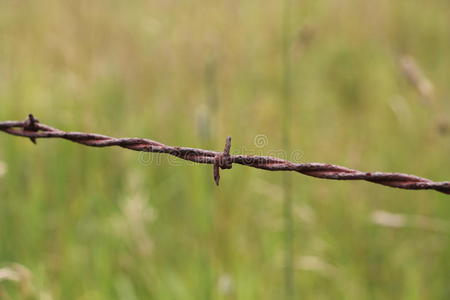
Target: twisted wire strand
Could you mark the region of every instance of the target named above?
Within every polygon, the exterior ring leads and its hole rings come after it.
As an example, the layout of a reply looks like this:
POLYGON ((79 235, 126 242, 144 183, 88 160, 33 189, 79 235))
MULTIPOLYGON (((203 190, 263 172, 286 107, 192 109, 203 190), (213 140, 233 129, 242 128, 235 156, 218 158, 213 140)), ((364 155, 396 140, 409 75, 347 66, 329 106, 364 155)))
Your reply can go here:
POLYGON ((0 130, 12 135, 30 138, 34 144, 38 138, 60 138, 84 145, 95 147, 106 147, 117 146, 136 151, 169 154, 185 160, 203 164, 212 164, 214 180, 218 186, 220 178, 219 169, 231 169, 233 163, 270 171, 295 171, 305 175, 324 179, 341 180, 362 180, 391 187, 412 190, 435 190, 445 194, 450 194, 450 182, 434 182, 428 179, 412 175, 397 173, 369 172, 363 172, 336 165, 321 163, 296 163, 270 156, 230 155, 231 137, 227 138, 224 152, 219 152, 194 148, 185 147, 169 146, 153 140, 141 138, 116 138, 98 134, 77 132, 67 132, 42 124, 30 114, 26 121, 8 121, 0 122, 0 130))

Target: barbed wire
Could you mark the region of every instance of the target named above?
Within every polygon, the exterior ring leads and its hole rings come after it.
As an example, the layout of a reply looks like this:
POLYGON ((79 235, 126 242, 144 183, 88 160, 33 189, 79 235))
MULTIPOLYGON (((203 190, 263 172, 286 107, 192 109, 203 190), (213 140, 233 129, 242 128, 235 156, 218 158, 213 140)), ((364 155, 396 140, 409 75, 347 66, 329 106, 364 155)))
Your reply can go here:
POLYGON ((324 179, 341 180, 362 180, 391 187, 412 190, 435 190, 450 195, 450 182, 434 182, 428 179, 412 175, 397 173, 369 172, 363 172, 336 165, 321 163, 297 163, 274 157, 268 156, 230 155, 231 143, 231 137, 227 137, 224 152, 219 152, 194 148, 170 146, 149 139, 137 138, 116 138, 98 134, 77 132, 67 132, 42 124, 30 114, 25 121, 10 121, 0 122, 0 130, 12 135, 30 138, 34 144, 38 138, 61 138, 87 146, 98 147, 104 147, 117 146, 131 150, 148 152, 169 154, 185 160, 203 164, 212 164, 214 181, 218 186, 220 178, 220 169, 231 169, 233 164, 238 164, 270 171, 295 171, 305 175, 324 179))

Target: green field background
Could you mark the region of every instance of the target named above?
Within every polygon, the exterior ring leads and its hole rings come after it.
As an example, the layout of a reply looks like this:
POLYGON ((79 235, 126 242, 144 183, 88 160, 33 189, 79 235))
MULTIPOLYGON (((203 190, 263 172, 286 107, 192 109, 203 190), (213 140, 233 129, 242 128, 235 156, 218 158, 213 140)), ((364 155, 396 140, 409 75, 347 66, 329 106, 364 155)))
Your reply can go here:
MULTIPOLYGON (((167 144, 221 150, 228 135, 233 136, 232 153, 274 155, 302 162, 326 162, 362 170, 411 173, 438 181, 450 180, 450 132, 445 129, 450 111, 450 1, 440 0, 365 1, 361 0, 245 1, 224 0, 204 1, 169 0, 133 1, 23 1, 1 0, 0 5, 0 120, 22 120, 31 112, 43 123, 69 131, 93 132, 120 137, 147 137, 167 144), (402 73, 399 61, 411 56, 434 88, 432 95, 421 95, 402 73)), ((223 171, 220 187, 214 185, 211 165, 196 165, 161 155, 146 155, 118 148, 90 148, 61 140, 39 140, 36 146, 28 140, 0 133, 0 299, 77 299, 82 300, 193 299, 450 299, 450 197, 434 191, 405 191, 362 182, 328 181, 290 173, 293 258, 287 267, 293 271, 293 287, 286 286, 286 222, 283 174, 237 166, 223 171)))

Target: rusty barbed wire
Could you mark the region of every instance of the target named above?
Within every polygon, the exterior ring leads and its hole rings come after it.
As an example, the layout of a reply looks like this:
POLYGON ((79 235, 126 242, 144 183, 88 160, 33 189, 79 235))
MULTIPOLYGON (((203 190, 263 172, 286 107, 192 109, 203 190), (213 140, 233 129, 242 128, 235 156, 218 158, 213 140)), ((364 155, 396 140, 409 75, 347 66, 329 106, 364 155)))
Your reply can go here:
POLYGON ((227 137, 224 152, 219 152, 194 148, 170 146, 149 139, 137 138, 116 138, 98 134, 77 132, 67 132, 42 124, 30 114, 26 121, 10 121, 0 122, 0 130, 12 135, 30 138, 34 144, 38 138, 61 138, 87 146, 98 147, 104 147, 117 146, 131 150, 148 152, 169 154, 185 160, 203 164, 213 164, 214 181, 218 186, 220 178, 219 169, 231 169, 233 163, 270 171, 295 171, 305 175, 324 179, 341 180, 362 180, 391 187, 412 190, 434 190, 450 195, 450 182, 434 182, 428 179, 412 175, 397 173, 369 172, 363 172, 336 165, 321 163, 296 163, 274 157, 266 156, 230 155, 231 137, 227 137))

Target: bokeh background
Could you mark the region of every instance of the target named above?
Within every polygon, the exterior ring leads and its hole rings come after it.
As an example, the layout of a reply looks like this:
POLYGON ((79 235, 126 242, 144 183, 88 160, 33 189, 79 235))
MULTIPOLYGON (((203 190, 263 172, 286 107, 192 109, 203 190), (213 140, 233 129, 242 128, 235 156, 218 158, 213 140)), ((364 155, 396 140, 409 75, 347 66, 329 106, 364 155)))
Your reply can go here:
MULTIPOLYGON (((153 0, 149 1, 23 1, 1 0, 0 5, 0 120, 22 120, 31 112, 44 123, 70 131, 86 131, 126 137, 147 137, 169 144, 221 150, 227 135, 233 136, 232 153, 296 155, 296 161, 333 163, 367 171, 393 171, 410 173, 440 181, 450 180, 450 137, 447 124, 450 110, 450 2, 442 0, 404 0, 202 1, 153 0)), ((450 299, 450 197, 431 191, 404 191, 362 182, 334 182, 292 174, 271 173, 235 165, 232 170, 223 171, 220 188, 213 185, 211 166, 189 164, 159 155, 145 156, 118 148, 92 149, 61 140, 39 140, 37 147, 25 139, 0 134, 0 299, 128 299, 450 299)))

